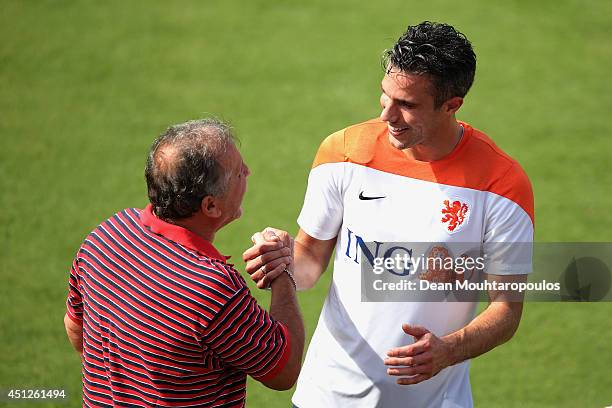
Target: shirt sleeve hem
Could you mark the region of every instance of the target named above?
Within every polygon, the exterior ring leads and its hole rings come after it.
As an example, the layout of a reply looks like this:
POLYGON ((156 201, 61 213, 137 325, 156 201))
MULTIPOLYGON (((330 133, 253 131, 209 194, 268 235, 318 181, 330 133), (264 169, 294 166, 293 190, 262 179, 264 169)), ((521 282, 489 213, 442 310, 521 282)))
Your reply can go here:
POLYGON ((83 324, 83 319, 81 318, 76 317, 70 309, 67 309, 67 316, 75 323, 81 325, 83 324))
POLYGON ((516 265, 510 266, 501 264, 492 264, 484 271, 488 274, 495 275, 526 275, 532 273, 532 265, 527 265, 524 266, 520 265, 516 265))
POLYGON ((287 363, 289 359, 291 351, 291 346, 290 335, 285 325, 279 322, 279 326, 283 333, 286 340, 286 345, 284 349, 283 353, 280 358, 275 365, 269 372, 262 376, 252 377, 261 382, 270 380, 276 377, 283 370, 287 363))
POLYGON ((320 240, 329 240, 334 238, 338 236, 338 231, 330 232, 322 229, 316 228, 310 226, 300 217, 297 222, 301 229, 309 235, 314 238, 320 240))

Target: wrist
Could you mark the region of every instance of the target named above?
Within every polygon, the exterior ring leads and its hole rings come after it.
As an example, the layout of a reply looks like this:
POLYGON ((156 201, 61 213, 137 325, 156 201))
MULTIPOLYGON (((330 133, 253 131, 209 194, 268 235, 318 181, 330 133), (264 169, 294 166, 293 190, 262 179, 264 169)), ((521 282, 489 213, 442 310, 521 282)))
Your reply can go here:
POLYGON ((461 330, 442 337, 442 341, 446 344, 448 352, 448 366, 454 365, 466 359, 462 357, 463 348, 461 344, 461 339, 463 335, 461 330))
POLYGON ((283 287, 281 288, 289 287, 292 292, 296 292, 296 283, 291 272, 289 270, 285 269, 282 273, 273 280, 270 285, 270 289, 274 290, 275 287, 283 287))
POLYGON ((297 292, 297 283, 294 276, 293 272, 291 271, 287 268, 286 268, 283 270, 283 274, 286 274, 289 278, 293 286, 295 292, 296 290, 297 292))

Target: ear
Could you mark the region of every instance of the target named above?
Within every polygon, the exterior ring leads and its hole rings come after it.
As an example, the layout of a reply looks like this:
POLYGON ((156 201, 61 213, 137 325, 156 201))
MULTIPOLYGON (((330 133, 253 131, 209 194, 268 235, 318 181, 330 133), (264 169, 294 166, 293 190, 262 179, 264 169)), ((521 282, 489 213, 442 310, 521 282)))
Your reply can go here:
POLYGON ((219 218, 222 212, 217 199, 212 196, 207 196, 202 199, 201 204, 201 209, 202 213, 208 217, 213 218, 219 218))
POLYGON ((443 107, 446 112, 450 114, 454 114, 462 106, 464 99, 461 97, 456 96, 451 98, 444 103, 443 107))

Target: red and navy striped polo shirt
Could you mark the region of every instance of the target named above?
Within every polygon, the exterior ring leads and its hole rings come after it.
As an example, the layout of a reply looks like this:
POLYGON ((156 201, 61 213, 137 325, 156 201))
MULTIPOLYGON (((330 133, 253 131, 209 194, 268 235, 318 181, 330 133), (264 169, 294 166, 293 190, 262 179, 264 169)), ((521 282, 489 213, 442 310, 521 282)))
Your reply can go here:
POLYGON ((250 293, 243 278, 209 242, 186 229, 160 220, 153 214, 150 205, 144 210, 128 209, 120 212, 98 226, 85 240, 80 248, 71 268, 67 306, 68 317, 83 326, 83 406, 122 406, 243 407, 245 402, 247 373, 258 380, 270 379, 281 371, 289 357, 290 348, 288 330, 260 307, 250 293))

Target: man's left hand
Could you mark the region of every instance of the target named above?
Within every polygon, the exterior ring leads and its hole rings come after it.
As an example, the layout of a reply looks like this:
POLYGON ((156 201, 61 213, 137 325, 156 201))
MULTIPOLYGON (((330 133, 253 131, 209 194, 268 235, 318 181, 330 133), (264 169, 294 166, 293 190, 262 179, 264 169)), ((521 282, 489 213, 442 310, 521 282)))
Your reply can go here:
POLYGON ((438 337, 425 328, 418 326, 403 324, 402 328, 405 333, 411 335, 415 338, 415 342, 411 345, 394 348, 387 353, 388 357, 384 361, 385 365, 392 366, 386 370, 388 374, 394 376, 399 376, 397 383, 401 385, 407 385, 416 384, 431 378, 443 369, 453 364, 452 359, 452 345, 447 341, 438 337))

